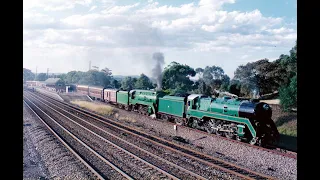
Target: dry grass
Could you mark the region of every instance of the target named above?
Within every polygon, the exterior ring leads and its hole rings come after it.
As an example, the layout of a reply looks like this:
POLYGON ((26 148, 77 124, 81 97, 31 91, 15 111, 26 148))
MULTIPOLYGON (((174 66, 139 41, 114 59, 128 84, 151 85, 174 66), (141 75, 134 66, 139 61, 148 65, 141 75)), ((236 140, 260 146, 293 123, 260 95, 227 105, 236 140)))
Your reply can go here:
POLYGON ((282 110, 281 109, 279 105, 271 105, 273 110, 272 114, 272 118, 274 121, 277 127, 280 134, 296 137, 297 137, 297 113, 295 112, 286 112, 282 110))
POLYGON ((75 104, 83 108, 85 108, 98 113, 104 115, 109 115, 109 116, 113 114, 114 110, 112 107, 105 105, 96 104, 91 102, 75 100, 76 101, 69 101, 73 104, 75 104))
POLYGON ((128 122, 132 122, 135 123, 136 121, 136 120, 130 117, 121 115, 120 116, 117 112, 115 115, 115 119, 116 118, 120 120, 123 120, 128 122))

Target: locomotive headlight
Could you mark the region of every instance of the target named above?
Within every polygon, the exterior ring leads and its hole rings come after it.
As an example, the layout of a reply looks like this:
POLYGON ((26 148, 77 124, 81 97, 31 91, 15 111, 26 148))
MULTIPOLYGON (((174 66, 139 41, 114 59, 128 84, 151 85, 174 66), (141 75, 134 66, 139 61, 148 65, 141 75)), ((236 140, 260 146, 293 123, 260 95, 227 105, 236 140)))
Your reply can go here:
POLYGON ((271 107, 267 104, 264 104, 263 107, 265 110, 269 110, 270 108, 271 107))

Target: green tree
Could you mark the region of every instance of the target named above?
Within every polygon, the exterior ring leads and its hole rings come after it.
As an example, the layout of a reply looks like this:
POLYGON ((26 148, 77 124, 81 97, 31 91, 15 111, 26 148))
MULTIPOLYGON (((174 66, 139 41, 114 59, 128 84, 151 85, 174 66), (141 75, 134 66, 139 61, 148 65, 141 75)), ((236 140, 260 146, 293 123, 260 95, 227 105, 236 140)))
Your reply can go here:
POLYGON ((135 78, 129 77, 125 77, 121 82, 121 88, 125 90, 131 90, 135 88, 135 82, 138 80, 135 78))
POLYGON ((164 90, 169 89, 175 90, 178 91, 190 91, 194 88, 193 87, 192 85, 195 83, 188 78, 190 77, 194 77, 196 74, 195 70, 189 66, 187 65, 183 65, 176 62, 173 62, 170 64, 164 69, 162 83, 162 87, 164 90))
POLYGON ((121 87, 121 83, 117 80, 115 79, 114 78, 111 82, 112 87, 117 89, 121 87))
MULTIPOLYGON (((208 92, 209 90, 211 94, 213 94, 215 89, 219 90, 227 90, 228 84, 229 86, 230 79, 225 73, 224 75, 224 71, 221 67, 217 66, 206 66, 204 70, 203 71, 203 77, 201 78, 204 82, 207 87, 206 88, 208 92)), ((200 72, 202 71, 200 68, 200 72)), ((198 71, 199 73, 199 70, 198 71)))
POLYGON ((297 106, 297 76, 294 76, 291 80, 289 86, 285 87, 281 87, 279 91, 279 94, 280 104, 283 109, 287 111, 288 110, 292 108, 296 108, 297 106))
POLYGON ((199 73, 199 78, 202 78, 204 70, 205 69, 200 68, 196 68, 195 70, 198 75, 199 73))
POLYGON ((111 76, 112 74, 112 70, 108 69, 110 68, 105 67, 105 68, 100 71, 102 72, 107 76, 111 76))
POLYGON ((140 89, 144 89, 144 90, 148 89, 152 89, 153 87, 153 85, 149 78, 146 75, 142 74, 140 76, 135 83, 135 88, 140 89))
POLYGON ((47 74, 45 73, 39 73, 36 78, 37 81, 44 81, 48 79, 47 74))
POLYGON ((83 77, 79 81, 80 84, 96 86, 99 86, 106 87, 111 85, 111 76, 103 72, 95 70, 92 70, 85 72, 83 77))
POLYGON ((66 76, 65 81, 68 83, 78 83, 79 81, 82 77, 83 76, 78 76, 80 75, 76 72, 78 71, 71 71, 67 73, 66 76))
POLYGON ((253 91, 255 90, 262 94, 270 93, 276 90, 277 90, 278 86, 276 82, 275 83, 274 75, 272 72, 274 68, 275 68, 273 63, 270 63, 268 59, 263 59, 258 61, 249 63, 240 66, 236 69, 234 79, 240 81, 241 85, 242 83, 241 90, 241 94, 243 94, 246 96, 251 96, 253 91))
POLYGON ((57 78, 59 78, 63 81, 65 82, 66 80, 67 75, 63 73, 64 74, 57 75, 57 78))
POLYGON ((231 80, 229 85, 228 88, 228 92, 229 92, 238 96, 240 96, 241 86, 241 85, 240 81, 236 80, 231 80))
POLYGON ((202 94, 210 96, 211 94, 211 90, 210 86, 206 85, 206 84, 202 78, 200 78, 196 83, 196 90, 195 88, 194 93, 198 94, 202 94))
POLYGON ((23 82, 27 81, 31 81, 35 79, 35 74, 31 72, 31 70, 24 68, 23 69, 23 82))

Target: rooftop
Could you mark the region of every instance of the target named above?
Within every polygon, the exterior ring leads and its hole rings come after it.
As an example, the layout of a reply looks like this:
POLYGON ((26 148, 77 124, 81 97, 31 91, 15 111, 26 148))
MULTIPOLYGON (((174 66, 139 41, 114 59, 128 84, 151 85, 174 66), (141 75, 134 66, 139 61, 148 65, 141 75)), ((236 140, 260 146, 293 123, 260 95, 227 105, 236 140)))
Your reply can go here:
POLYGON ((53 85, 59 80, 61 79, 59 78, 49 78, 45 81, 43 82, 48 85, 53 85))

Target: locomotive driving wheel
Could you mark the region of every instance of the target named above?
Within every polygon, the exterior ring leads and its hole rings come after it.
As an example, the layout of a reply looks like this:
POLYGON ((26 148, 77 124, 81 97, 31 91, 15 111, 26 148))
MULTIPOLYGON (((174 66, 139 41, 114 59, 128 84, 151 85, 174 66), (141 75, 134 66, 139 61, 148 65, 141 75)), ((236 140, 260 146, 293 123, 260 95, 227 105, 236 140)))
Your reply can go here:
POLYGON ((235 131, 236 133, 236 125, 232 123, 228 126, 228 130, 230 130, 224 133, 226 137, 230 139, 234 139, 234 138, 236 134, 235 131))
POLYGON ((221 136, 224 134, 222 131, 219 130, 222 129, 222 127, 219 120, 218 122, 217 120, 217 128, 218 130, 216 130, 216 135, 221 136))
POLYGON ((225 137, 227 137, 229 139, 233 139, 234 135, 233 132, 226 132, 224 133, 225 137))
POLYGON ((257 137, 254 138, 253 137, 249 143, 252 145, 255 145, 257 142, 257 137))
POLYGON ((198 122, 196 118, 190 118, 189 123, 188 121, 188 126, 196 129, 198 128, 198 122))
POLYGON ((139 105, 138 109, 138 113, 141 114, 143 114, 143 106, 139 105))
POLYGON ((177 125, 184 125, 184 121, 183 120, 179 118, 175 118, 175 120, 174 120, 177 125))
POLYGON ((205 130, 210 134, 215 134, 216 132, 216 128, 215 130, 216 127, 215 120, 211 119, 210 120, 206 122, 205 126, 205 130))
POLYGON ((169 119, 167 115, 161 115, 161 119, 165 120, 163 121, 168 121, 169 119))

